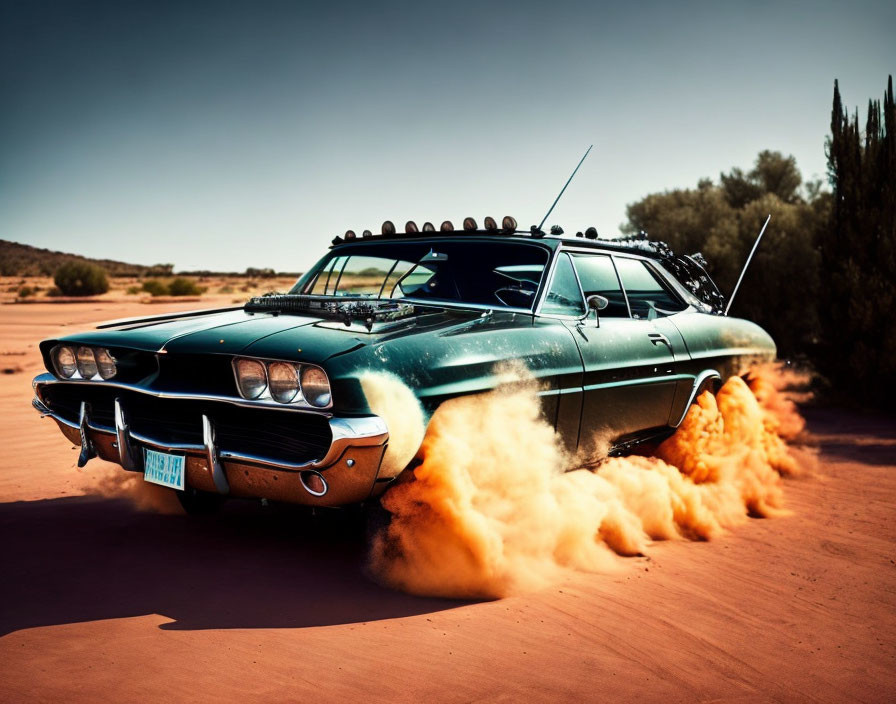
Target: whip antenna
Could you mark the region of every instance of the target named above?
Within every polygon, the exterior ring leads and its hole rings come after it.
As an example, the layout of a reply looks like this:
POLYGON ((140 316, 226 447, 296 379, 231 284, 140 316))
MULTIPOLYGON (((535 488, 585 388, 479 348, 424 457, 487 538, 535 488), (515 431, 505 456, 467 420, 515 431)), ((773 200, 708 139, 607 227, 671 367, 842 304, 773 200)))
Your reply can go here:
POLYGON ((592 149, 593 145, 591 144, 563 187, 559 194, 542 220, 537 229, 541 231, 542 227, 566 189, 580 167, 592 149))
POLYGON ((733 301, 735 297, 744 275, 757 248, 768 224, 771 218, 771 214, 769 214, 752 248, 735 286, 727 305, 724 314, 727 316, 733 301))

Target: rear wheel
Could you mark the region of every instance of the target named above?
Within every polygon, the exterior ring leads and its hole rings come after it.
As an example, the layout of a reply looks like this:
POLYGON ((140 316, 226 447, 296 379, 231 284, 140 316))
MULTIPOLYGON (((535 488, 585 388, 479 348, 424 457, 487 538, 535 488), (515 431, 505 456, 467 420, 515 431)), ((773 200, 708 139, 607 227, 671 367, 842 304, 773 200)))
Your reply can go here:
POLYGON ((203 491, 188 486, 183 490, 174 490, 181 505, 188 514, 193 515, 208 515, 216 512, 226 500, 226 497, 221 495, 203 491))

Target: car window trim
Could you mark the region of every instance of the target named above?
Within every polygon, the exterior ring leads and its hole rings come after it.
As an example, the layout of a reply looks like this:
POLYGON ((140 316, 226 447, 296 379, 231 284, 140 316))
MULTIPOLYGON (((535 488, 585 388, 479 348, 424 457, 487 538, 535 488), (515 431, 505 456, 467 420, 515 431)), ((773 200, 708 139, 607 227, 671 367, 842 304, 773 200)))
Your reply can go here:
MULTIPOLYGON (((571 253, 583 254, 591 256, 607 256, 610 260, 619 286, 624 298, 628 315, 624 317, 616 316, 611 316, 615 319, 625 319, 634 320, 628 298, 616 265, 613 259, 615 255, 607 251, 582 248, 561 248, 558 249, 558 253, 571 253)), ((575 263, 571 256, 570 257, 575 275, 579 285, 580 291, 586 304, 586 315, 587 313, 587 303, 575 263)), ((574 316, 562 316, 568 318, 574 316)))
POLYGON ((580 298, 583 308, 587 314, 587 307, 585 303, 583 291, 574 265, 566 252, 558 248, 554 257, 550 263, 550 275, 547 284, 544 289, 544 295, 540 297, 534 311, 535 315, 552 318, 577 320, 581 318, 581 315, 577 316, 553 313, 543 313, 542 308, 553 285, 560 259, 562 255, 566 254, 575 277, 580 294, 580 298))
MULTIPOLYGON (((676 290, 666 281, 664 276, 659 272, 651 259, 647 257, 632 256, 625 254, 618 258, 641 261, 644 265, 657 281, 662 289, 680 304, 686 306, 680 311, 676 311, 673 315, 684 311, 691 307, 690 303, 682 299, 676 290)), ((620 284, 626 296, 626 300, 628 300, 627 293, 619 275, 617 270, 617 276, 620 280, 620 284)), ((663 314, 663 317, 669 317, 669 314, 663 314)))

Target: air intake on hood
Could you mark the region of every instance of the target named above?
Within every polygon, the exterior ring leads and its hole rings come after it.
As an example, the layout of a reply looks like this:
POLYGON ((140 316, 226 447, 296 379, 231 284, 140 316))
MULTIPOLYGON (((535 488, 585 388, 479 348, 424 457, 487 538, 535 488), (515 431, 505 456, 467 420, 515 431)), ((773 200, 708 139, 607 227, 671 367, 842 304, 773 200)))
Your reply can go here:
POLYGON ((369 330, 375 322, 392 321, 412 316, 416 313, 413 305, 392 301, 373 299, 348 299, 343 297, 273 294, 250 299, 243 308, 248 312, 268 312, 304 314, 309 313, 342 321, 348 327, 354 321, 363 322, 369 330))

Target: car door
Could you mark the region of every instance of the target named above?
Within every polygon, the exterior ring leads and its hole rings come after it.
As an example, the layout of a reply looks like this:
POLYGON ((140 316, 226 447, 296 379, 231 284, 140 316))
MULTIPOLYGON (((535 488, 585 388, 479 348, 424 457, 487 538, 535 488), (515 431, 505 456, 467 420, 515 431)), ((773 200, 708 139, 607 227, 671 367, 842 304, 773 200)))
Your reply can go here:
POLYGON ((683 340, 675 327, 650 310, 649 298, 640 296, 643 278, 631 262, 643 267, 639 259, 630 259, 623 263, 623 279, 616 265, 617 257, 601 253, 571 252, 571 257, 584 296, 601 295, 609 301, 607 307, 598 313, 591 312, 583 321, 573 324, 584 366, 582 419, 579 436, 579 447, 587 451, 601 444, 651 428, 667 426, 678 381, 675 361, 687 357, 683 340), (636 293, 636 304, 633 310, 623 284, 628 279, 636 293))

